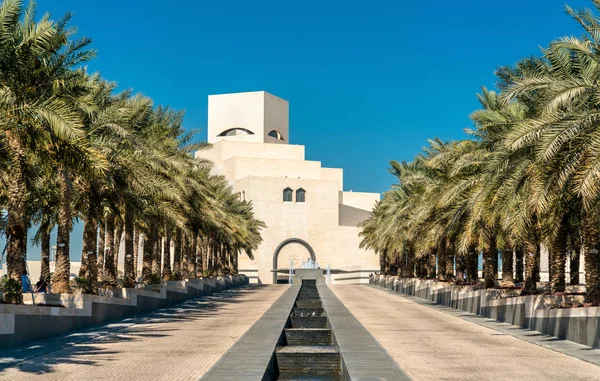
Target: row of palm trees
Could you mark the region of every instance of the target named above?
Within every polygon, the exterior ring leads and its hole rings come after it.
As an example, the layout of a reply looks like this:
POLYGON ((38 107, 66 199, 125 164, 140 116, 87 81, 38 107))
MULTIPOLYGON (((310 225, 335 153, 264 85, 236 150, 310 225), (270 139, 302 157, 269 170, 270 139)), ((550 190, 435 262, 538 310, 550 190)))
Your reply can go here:
MULTIPOLYGON (((585 259, 586 302, 600 305, 600 19, 591 10, 575 10, 567 7, 567 11, 583 29, 583 37, 566 37, 553 41, 539 57, 527 58, 510 67, 497 69, 497 91, 484 90, 478 97, 482 107, 470 115, 475 127, 468 131, 470 139, 448 142, 433 139, 427 148, 411 162, 391 162, 392 172, 399 180, 376 206, 370 219, 363 223, 363 246, 381 253, 383 271, 396 272, 401 275, 477 281, 478 255, 482 253, 485 287, 493 287, 498 269, 498 252, 502 259, 502 279, 505 284, 524 280, 524 293, 535 293, 539 275, 540 253, 544 245, 548 250, 550 261, 550 286, 552 292, 564 292, 567 282, 578 285, 580 255, 585 259), (567 259, 571 269, 568 280, 565 272, 567 259)), ((600 10, 600 0, 593 0, 596 11, 600 10)))
POLYGON ((182 128, 182 113, 167 107, 155 106, 150 98, 127 91, 117 93, 115 84, 85 70, 82 65, 96 55, 87 38, 75 38, 75 30, 69 26, 70 14, 54 22, 47 14, 38 20, 34 1, 25 6, 20 0, 3 0, 0 4, 0 163, 2 169, 0 184, 0 205, 5 211, 1 227, 7 238, 6 258, 9 277, 19 282, 26 269, 27 243, 30 238, 42 247, 42 276, 49 276, 50 232, 57 228, 56 261, 52 282, 53 292, 67 292, 69 288, 70 262, 70 237, 73 221, 78 218, 84 223, 81 276, 92 286, 99 281, 116 285, 118 253, 122 236, 124 241, 123 286, 132 286, 137 278, 138 254, 144 259, 140 274, 145 282, 196 277, 201 275, 235 273, 237 269, 237 255, 244 252, 251 256, 261 241, 260 230, 265 224, 255 219, 251 203, 237 199, 224 178, 210 175, 211 163, 193 157, 193 151, 203 148, 201 144, 191 144, 192 134, 182 128), (34 237, 28 237, 28 229, 35 226, 39 227, 34 237))

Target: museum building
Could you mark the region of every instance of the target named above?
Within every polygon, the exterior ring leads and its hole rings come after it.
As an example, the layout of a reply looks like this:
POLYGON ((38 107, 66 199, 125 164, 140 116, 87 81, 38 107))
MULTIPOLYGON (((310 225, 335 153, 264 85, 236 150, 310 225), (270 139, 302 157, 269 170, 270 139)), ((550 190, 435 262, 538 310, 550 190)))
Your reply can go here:
POLYGON ((241 254, 238 263, 239 272, 250 277, 252 282, 265 284, 287 282, 289 275, 273 271, 277 269, 288 269, 291 261, 296 269, 309 258, 324 268, 329 265, 333 272, 331 279, 335 283, 367 283, 369 274, 379 270, 379 257, 372 251, 358 248, 360 241, 358 224, 369 217, 371 210, 380 197, 378 193, 343 191, 343 170, 336 168, 324 168, 319 161, 305 160, 305 146, 290 144, 289 117, 289 105, 287 101, 263 91, 213 95, 208 96, 208 142, 212 144, 211 148, 195 152, 197 158, 207 158, 214 163, 213 173, 225 176, 239 197, 252 202, 256 217, 265 222, 267 227, 261 231, 263 241, 251 261, 245 253, 241 254))

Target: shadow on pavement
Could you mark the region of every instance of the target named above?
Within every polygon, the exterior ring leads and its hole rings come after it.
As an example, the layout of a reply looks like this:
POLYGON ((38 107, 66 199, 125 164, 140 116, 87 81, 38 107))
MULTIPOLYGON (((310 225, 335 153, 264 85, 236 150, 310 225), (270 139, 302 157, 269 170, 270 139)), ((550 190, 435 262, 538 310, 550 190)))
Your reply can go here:
POLYGON ((181 304, 155 311, 148 314, 113 322, 105 325, 37 342, 21 347, 5 351, 0 351, 0 377, 10 368, 17 368, 23 372, 34 374, 52 373, 54 365, 61 364, 72 364, 90 366, 95 366, 99 360, 109 361, 123 353, 112 346, 110 350, 102 348, 103 344, 122 343, 146 340, 148 347, 152 345, 152 339, 171 336, 170 332, 179 331, 175 328, 160 328, 156 326, 167 323, 194 321, 217 316, 228 306, 242 302, 240 299, 256 293, 267 285, 252 285, 225 291, 206 297, 187 301, 181 304))

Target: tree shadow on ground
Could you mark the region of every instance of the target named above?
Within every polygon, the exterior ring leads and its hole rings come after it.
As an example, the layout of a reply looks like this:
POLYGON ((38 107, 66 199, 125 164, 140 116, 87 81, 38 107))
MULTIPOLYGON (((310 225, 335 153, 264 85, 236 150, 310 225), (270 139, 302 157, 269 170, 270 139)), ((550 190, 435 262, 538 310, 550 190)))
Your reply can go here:
POLYGON ((191 300, 146 314, 117 321, 93 328, 75 332, 69 334, 40 341, 0 353, 0 377, 10 369, 17 369, 21 372, 40 375, 54 372, 55 365, 70 364, 88 366, 97 366, 98 361, 113 361, 122 356, 124 351, 115 349, 114 345, 109 349, 101 347, 107 344, 124 343, 146 340, 148 346, 152 346, 152 339, 171 336, 173 331, 179 331, 175 328, 157 327, 166 323, 186 322, 219 316, 222 311, 235 304, 239 304, 248 301, 248 297, 258 293, 265 285, 249 285, 248 286, 224 291, 213 295, 191 300))

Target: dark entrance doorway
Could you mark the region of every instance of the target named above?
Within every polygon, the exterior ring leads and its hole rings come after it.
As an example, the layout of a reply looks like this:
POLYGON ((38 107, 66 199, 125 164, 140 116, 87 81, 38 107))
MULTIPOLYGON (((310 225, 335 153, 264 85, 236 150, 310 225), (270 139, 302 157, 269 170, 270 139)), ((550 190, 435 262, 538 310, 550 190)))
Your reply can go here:
MULTIPOLYGON (((295 243, 299 244, 305 247, 309 253, 311 258, 313 262, 316 262, 316 257, 314 251, 310 245, 305 241, 301 239, 297 238, 291 238, 286 240, 279 244, 275 250, 273 258, 273 270, 275 270, 278 268, 278 257, 281 250, 287 245, 295 243)), ((274 284, 278 283, 278 273, 275 271, 273 273, 273 282, 274 284)), ((281 283, 287 283, 287 274, 284 282, 281 283)))

